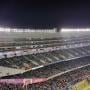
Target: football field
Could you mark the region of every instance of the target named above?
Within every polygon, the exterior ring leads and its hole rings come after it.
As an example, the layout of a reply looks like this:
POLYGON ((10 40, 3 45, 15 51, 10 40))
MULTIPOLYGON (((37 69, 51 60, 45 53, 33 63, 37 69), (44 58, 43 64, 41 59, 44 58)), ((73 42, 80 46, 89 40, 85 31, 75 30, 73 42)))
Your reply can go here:
POLYGON ((90 90, 90 86, 89 86, 84 89, 82 90, 90 90))

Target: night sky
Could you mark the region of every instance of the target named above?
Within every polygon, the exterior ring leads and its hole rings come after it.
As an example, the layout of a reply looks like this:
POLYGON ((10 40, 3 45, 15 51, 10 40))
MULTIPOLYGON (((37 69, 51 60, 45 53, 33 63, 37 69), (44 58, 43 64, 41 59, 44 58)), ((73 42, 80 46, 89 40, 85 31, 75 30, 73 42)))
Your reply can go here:
POLYGON ((22 28, 48 28, 61 27, 59 28, 65 27, 69 27, 78 28, 78 27, 82 28, 90 27, 90 1, 88 0, 59 0, 59 2, 55 1, 57 0, 52 1, 46 0, 48 1, 40 0, 9 0, 3 0, 1 1, 0 2, 0 26, 5 27, 22 28))

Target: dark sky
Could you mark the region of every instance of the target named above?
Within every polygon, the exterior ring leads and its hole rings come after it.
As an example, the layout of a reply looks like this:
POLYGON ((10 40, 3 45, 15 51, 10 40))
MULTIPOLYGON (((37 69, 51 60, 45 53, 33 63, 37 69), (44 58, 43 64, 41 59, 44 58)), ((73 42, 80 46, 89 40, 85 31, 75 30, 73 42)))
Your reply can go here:
POLYGON ((0 25, 2 26, 9 27, 26 28, 45 28, 62 27, 90 27, 90 1, 88 0, 59 0, 59 2, 55 1, 57 0, 52 1, 46 0, 48 1, 40 0, 7 0, 5 0, 0 1, 0 25))

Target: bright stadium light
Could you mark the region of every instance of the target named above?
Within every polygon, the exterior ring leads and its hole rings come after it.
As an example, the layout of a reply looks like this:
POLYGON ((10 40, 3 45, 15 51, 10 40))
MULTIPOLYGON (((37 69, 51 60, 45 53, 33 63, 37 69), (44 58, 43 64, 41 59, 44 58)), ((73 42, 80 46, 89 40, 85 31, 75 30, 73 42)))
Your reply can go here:
POLYGON ((6 32, 10 32, 10 28, 4 28, 5 33, 6 32))
POLYGON ((75 28, 77 29, 73 28, 75 29, 71 28, 62 28, 61 31, 64 32, 77 31, 90 31, 90 28, 75 28))
POLYGON ((0 31, 4 31, 4 29, 2 28, 0 28, 0 31))
POLYGON ((11 28, 6 28, 0 27, 0 32, 37 32, 50 33, 55 33, 56 31, 55 27, 54 29, 42 29, 44 30, 40 29, 23 29, 11 28))
POLYGON ((10 28, 0 28, 0 32, 10 32, 10 28))

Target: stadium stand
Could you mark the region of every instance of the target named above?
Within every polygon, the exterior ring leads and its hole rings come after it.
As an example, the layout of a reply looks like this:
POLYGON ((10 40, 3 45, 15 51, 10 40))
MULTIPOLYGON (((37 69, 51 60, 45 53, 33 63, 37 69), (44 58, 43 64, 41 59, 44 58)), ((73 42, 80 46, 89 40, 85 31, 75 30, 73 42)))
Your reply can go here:
MULTIPOLYGON (((47 33, 24 33, 26 34, 19 32, 19 34, 18 34, 15 32, 10 32, 12 33, 8 33, 8 36, 7 38, 0 39, 0 80, 3 79, 16 79, 17 81, 17 78, 22 79, 31 79, 36 78, 37 81, 37 78, 46 78, 47 80, 43 82, 31 83, 33 84, 29 83, 28 85, 23 85, 22 83, 17 85, 18 84, 4 83, 0 83, 0 89, 3 90, 71 90, 71 87, 77 83, 82 80, 86 80, 86 76, 89 76, 85 74, 90 71, 90 36, 88 32, 83 32, 77 33, 79 32, 71 33, 47 33), (6 69, 7 67, 7 71, 6 69)), ((6 35, 7 33, 4 33, 6 37, 6 35)))

